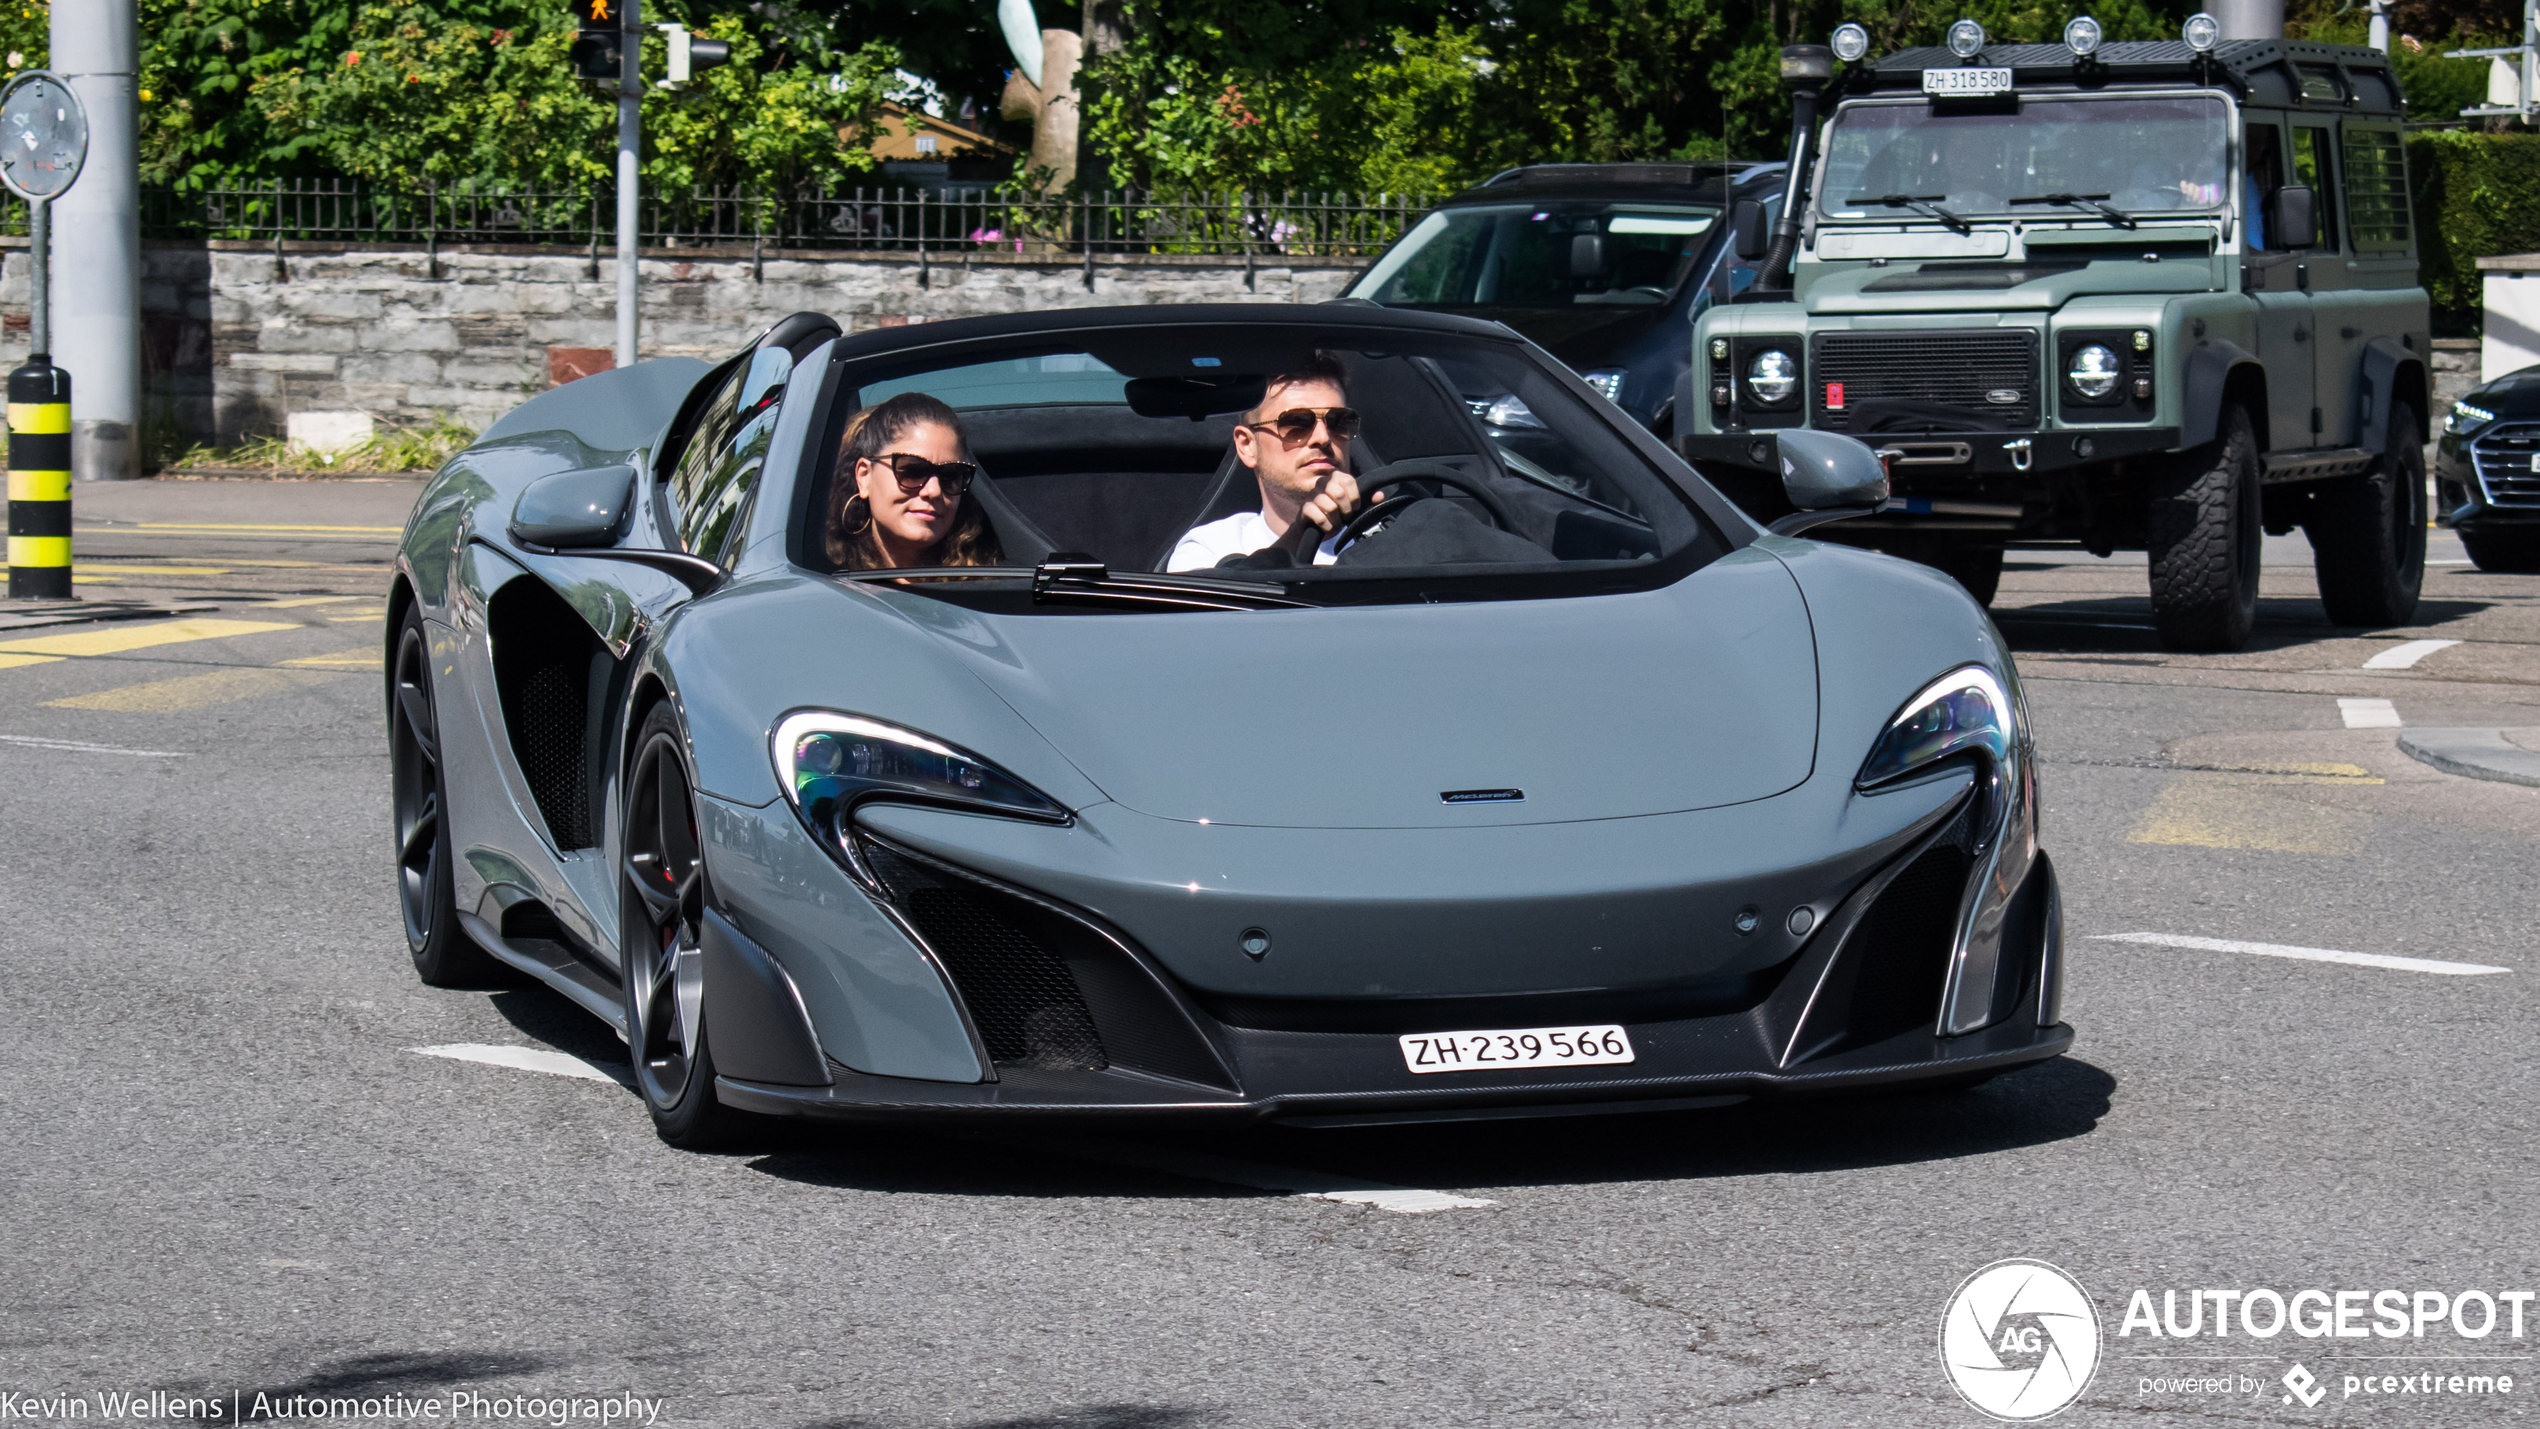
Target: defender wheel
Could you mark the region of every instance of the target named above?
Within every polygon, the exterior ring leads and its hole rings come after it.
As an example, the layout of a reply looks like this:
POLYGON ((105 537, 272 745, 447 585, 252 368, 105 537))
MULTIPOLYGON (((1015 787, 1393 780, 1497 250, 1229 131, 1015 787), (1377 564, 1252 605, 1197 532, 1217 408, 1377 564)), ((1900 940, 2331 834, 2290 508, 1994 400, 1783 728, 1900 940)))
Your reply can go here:
POLYGON ((2470 560, 2483 573, 2540 573, 2540 528, 2459 532, 2459 537, 2470 560))
POLYGON ((1958 546, 1943 548, 1931 563, 1954 578, 1981 605, 1990 607, 1997 593, 2005 554, 2003 548, 1996 546, 1979 547, 1958 546))
POLYGON ((672 707, 662 703, 651 710, 637 733, 624 800, 625 820, 621 842, 621 963, 628 1042, 634 1077, 662 1140, 688 1150, 725 1145, 756 1120, 723 1105, 714 1093, 715 1069, 704 1026, 702 954, 699 939, 706 889, 696 804, 672 707))
POLYGON ((399 901, 410 952, 418 977, 427 985, 451 988, 492 988, 510 982, 508 970, 477 946, 459 926, 455 905, 453 857, 431 673, 430 645, 418 607, 409 606, 395 638, 387 692, 392 761, 392 799, 399 901))
POLYGON ((2393 412, 2383 458, 2366 476, 2336 483, 2319 497, 2319 512, 2306 528, 2314 549, 2317 584, 2330 622, 2343 626, 2385 627, 2409 624, 2419 599, 2426 559, 2425 477, 2419 421, 2414 410, 2403 407, 2393 412))
POLYGON ((2225 409, 2217 440, 2177 459, 2175 466, 2155 479, 2148 521, 2151 602, 2163 646, 2176 652, 2221 652, 2239 649, 2248 639, 2257 611, 2262 536, 2260 478, 2254 427, 2245 409, 2234 405, 2225 409))

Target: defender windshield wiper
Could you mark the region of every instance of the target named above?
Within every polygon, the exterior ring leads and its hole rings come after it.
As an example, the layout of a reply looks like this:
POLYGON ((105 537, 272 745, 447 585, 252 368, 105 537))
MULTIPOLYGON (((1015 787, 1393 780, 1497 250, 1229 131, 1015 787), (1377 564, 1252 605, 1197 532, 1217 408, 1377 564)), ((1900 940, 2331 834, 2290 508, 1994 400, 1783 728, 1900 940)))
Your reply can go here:
POLYGON ((2117 226, 2129 230, 2139 228, 2137 218, 2100 201, 2111 197, 2108 193, 2082 194, 2060 192, 2042 195, 2010 198, 2009 203, 2013 205, 2043 204, 2083 208, 2098 214, 2117 226))
POLYGON ((1070 553, 1058 553, 1040 566, 938 567, 844 572, 840 579, 872 584, 1016 580, 1029 580, 1034 604, 1056 603, 1131 606, 1154 610, 1243 610, 1315 607, 1313 602, 1292 599, 1281 585, 1192 575, 1138 572, 1113 575, 1102 562, 1070 553))
POLYGON ((1936 219, 1956 233, 1972 234, 1972 226, 1966 219, 1936 204, 1948 195, 1942 194, 1917 196, 1900 193, 1881 195, 1857 195, 1845 200, 1847 205, 1873 204, 1889 208, 1904 207, 1936 219))

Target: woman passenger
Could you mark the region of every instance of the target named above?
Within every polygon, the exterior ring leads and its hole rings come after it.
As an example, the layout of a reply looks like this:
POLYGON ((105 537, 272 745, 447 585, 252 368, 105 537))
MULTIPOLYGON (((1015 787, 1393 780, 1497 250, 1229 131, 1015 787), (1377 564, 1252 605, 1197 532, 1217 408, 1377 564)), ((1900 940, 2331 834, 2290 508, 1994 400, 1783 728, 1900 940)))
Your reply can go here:
POLYGON ((827 545, 831 561, 841 571, 1003 564, 1002 550, 978 503, 966 498, 977 472, 960 419, 949 405, 920 392, 899 394, 850 418, 830 494, 827 545))

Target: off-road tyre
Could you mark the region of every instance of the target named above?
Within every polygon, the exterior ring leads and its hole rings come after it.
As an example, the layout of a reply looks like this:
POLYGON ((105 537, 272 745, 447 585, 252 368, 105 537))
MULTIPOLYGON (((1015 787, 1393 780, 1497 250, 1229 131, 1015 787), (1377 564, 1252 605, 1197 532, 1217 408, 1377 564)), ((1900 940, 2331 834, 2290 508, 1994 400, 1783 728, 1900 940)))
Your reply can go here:
POLYGON ((410 605, 391 637, 386 694, 392 763, 392 812, 395 862, 402 919, 416 976, 427 986, 476 989, 502 987, 516 980, 510 971, 471 940, 458 920, 453 876, 454 858, 429 639, 418 607, 410 605))
POLYGON ((2426 487, 2420 419, 2412 407, 2394 409, 2382 459, 2365 475, 2336 482, 2320 494, 2316 512, 2306 527, 2313 548, 2318 589, 2330 623, 2342 626, 2387 627, 2406 625, 2412 620, 2421 592, 2426 556, 2426 487))
POLYGON ((2257 612, 2262 541, 2260 473, 2254 426, 2246 410, 2234 404, 2225 408, 2216 440, 2182 455, 2154 480, 2147 521, 2151 602, 2161 641, 2167 649, 2184 652, 2225 652, 2239 649, 2248 640, 2257 612))
POLYGON ((1956 546, 1941 548, 1929 563, 1952 576, 1980 605, 1991 607, 1998 590, 2005 554, 2000 546, 1956 546))
POLYGON ((2514 528, 2479 531, 2460 531, 2459 537, 2471 562, 2482 572, 2519 574, 2540 573, 2540 526, 2526 530, 2514 528))

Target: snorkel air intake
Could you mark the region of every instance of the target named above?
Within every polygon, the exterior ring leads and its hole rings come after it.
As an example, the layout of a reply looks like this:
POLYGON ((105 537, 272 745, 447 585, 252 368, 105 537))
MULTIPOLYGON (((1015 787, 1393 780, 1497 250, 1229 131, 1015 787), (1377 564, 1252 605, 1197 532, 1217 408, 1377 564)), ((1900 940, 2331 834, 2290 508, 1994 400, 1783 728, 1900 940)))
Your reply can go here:
POLYGON ((1816 133, 1819 99, 1834 70, 1834 52, 1824 45, 1796 45, 1783 48, 1780 63, 1781 78, 1792 91, 1793 125, 1786 186, 1779 223, 1764 257, 1756 285, 1760 289, 1787 291, 1792 287, 1791 267, 1802 231, 1802 204, 1807 191, 1816 133))

